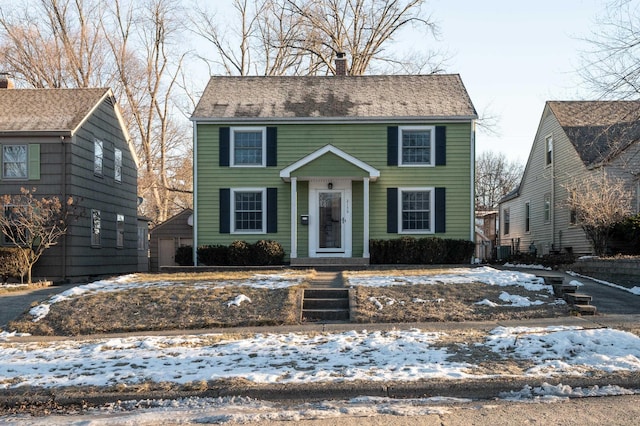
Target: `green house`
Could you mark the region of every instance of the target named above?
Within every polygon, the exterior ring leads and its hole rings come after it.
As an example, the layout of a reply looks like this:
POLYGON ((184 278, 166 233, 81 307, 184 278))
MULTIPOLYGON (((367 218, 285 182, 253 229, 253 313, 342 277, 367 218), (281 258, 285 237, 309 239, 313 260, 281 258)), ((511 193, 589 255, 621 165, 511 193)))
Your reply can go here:
POLYGON ((264 239, 280 241, 292 265, 339 262, 369 263, 369 239, 394 239, 402 236, 451 238, 474 240, 474 141, 476 112, 459 75, 394 75, 390 76, 344 76, 212 77, 191 117, 194 127, 194 245, 229 244, 235 240, 253 242, 264 239))

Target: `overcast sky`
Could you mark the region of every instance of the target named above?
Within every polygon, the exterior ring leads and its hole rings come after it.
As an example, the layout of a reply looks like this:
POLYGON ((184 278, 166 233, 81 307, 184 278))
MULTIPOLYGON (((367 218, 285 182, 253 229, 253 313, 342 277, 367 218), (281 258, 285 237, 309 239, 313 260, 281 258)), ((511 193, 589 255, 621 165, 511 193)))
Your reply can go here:
POLYGON ((432 15, 440 24, 442 44, 455 54, 448 68, 449 72, 460 74, 479 113, 486 109, 499 117, 499 135, 490 135, 480 132, 477 137, 477 153, 488 150, 502 151, 511 159, 526 162, 546 100, 570 100, 590 96, 580 89, 580 79, 576 72, 580 64, 580 53, 589 47, 580 39, 589 36, 598 16, 603 14, 607 0, 542 0, 532 1, 496 0, 431 0, 432 15))

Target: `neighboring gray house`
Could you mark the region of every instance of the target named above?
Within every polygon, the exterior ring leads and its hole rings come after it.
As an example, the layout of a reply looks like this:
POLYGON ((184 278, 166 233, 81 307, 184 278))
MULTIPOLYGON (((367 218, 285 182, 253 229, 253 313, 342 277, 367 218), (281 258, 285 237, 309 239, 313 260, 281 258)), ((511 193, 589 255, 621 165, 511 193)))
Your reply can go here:
POLYGON ((512 251, 526 252, 535 247, 538 255, 554 252, 572 252, 576 254, 592 254, 592 247, 576 219, 576 214, 567 207, 567 186, 578 184, 590 174, 606 172, 610 176, 623 178, 634 198, 633 207, 636 212, 640 211, 640 101, 548 101, 545 106, 521 182, 518 188, 503 198, 500 203, 500 246, 510 246, 512 251))
POLYGON ((180 247, 193 245, 193 211, 190 209, 186 209, 151 229, 150 234, 149 248, 150 254, 150 267, 152 272, 158 272, 161 266, 176 266, 175 258, 176 250, 180 247))
POLYGON ((67 234, 63 236, 57 245, 48 250, 34 267, 33 276, 56 280, 73 280, 97 275, 130 273, 138 270, 137 166, 134 149, 111 90, 106 88, 76 89, 13 89, 5 83, 0 95, 0 194, 17 194, 21 188, 36 188, 36 196, 57 196, 62 200, 72 197, 81 214, 79 218, 69 223, 67 234))

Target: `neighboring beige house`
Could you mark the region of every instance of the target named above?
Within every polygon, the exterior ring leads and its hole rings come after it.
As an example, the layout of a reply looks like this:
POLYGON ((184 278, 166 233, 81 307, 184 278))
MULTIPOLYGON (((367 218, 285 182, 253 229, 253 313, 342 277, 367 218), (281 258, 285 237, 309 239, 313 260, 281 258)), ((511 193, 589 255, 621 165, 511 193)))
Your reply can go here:
POLYGON ((605 172, 609 175, 625 179, 634 198, 633 207, 637 213, 640 209, 639 183, 640 159, 640 101, 548 101, 545 106, 520 185, 517 189, 503 198, 500 203, 500 245, 514 251, 528 252, 535 247, 538 255, 554 252, 572 252, 576 254, 592 254, 592 247, 576 219, 576 215, 566 205, 568 185, 575 185, 591 174, 605 172))
POLYGON ((150 252, 150 267, 152 272, 158 272, 161 266, 176 266, 175 258, 176 250, 180 247, 193 245, 193 212, 190 208, 185 210, 175 215, 153 228, 150 232, 149 250, 150 252))

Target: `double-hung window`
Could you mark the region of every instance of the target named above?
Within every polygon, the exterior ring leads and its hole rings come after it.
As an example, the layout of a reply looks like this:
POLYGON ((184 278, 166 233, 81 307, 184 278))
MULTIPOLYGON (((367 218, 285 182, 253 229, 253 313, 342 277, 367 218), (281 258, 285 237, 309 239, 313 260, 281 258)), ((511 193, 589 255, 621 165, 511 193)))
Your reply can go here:
POLYGON ((404 166, 431 166, 435 165, 435 126, 405 126, 398 128, 399 134, 398 153, 399 165, 404 166))
POLYGON ((266 167, 266 128, 262 127, 236 127, 231 129, 231 165, 239 167, 266 167))
POLYGON ((123 248, 124 246, 124 215, 120 214, 117 214, 116 231, 117 232, 116 237, 116 247, 119 248, 123 248))
POLYGON ((545 144, 545 164, 550 166, 553 161, 553 140, 552 136, 548 136, 546 139, 545 144))
POLYGON ((544 195, 544 221, 545 223, 549 223, 551 219, 551 194, 548 193, 544 195))
POLYGON ((232 232, 237 233, 264 233, 266 221, 266 189, 234 189, 232 192, 232 232))
POLYGON ((434 230, 434 192, 433 188, 399 188, 398 193, 399 198, 398 203, 400 210, 398 227, 401 233, 432 233, 434 230))
POLYGON ((6 179, 26 179, 28 176, 28 154, 27 145, 2 145, 2 177, 6 179))
POLYGON ((510 233, 510 210, 511 209, 507 208, 503 210, 503 235, 509 235, 510 233))

